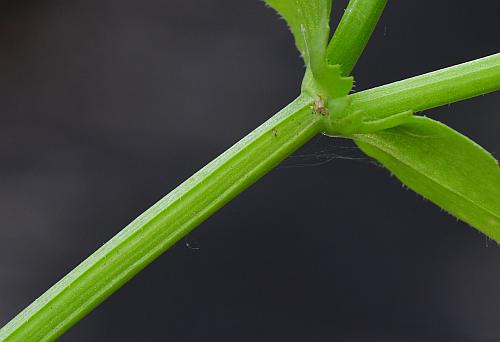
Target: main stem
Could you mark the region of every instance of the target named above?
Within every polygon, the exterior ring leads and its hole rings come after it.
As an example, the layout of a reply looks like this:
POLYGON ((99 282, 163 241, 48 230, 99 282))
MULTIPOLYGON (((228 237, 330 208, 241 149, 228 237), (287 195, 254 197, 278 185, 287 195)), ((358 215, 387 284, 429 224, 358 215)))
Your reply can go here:
POLYGON ((103 246, 57 283, 0 330, 0 340, 33 341, 54 340, 120 287, 128 280, 203 221, 242 191, 255 182, 298 148, 319 132, 319 118, 310 108, 312 100, 304 96, 297 99, 231 148, 199 171, 137 218, 103 246))

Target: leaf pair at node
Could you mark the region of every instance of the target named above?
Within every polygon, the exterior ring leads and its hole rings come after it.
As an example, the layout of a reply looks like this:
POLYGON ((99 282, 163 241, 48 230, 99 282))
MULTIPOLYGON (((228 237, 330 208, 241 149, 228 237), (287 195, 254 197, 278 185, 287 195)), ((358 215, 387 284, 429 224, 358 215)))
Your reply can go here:
POLYGON ((329 25, 331 8, 331 0, 267 0, 266 2, 281 14, 288 24, 294 36, 297 47, 301 53, 306 65, 306 71, 302 85, 302 91, 316 100, 312 108, 317 113, 323 115, 323 133, 332 136, 347 136, 357 133, 368 133, 397 126, 402 123, 413 114, 411 110, 396 114, 389 118, 383 118, 379 120, 366 120, 362 111, 350 112, 349 107, 350 100, 347 96, 353 87, 353 78, 342 76, 340 64, 328 64, 331 59, 329 55, 334 52, 329 45, 330 33, 329 25))
MULTIPOLYGON (((303 57, 307 68, 301 90, 315 100, 313 107, 315 112, 322 115, 323 133, 332 136, 342 136, 352 138, 363 152, 379 161, 411 189, 432 201, 448 212, 470 224, 500 243, 500 169, 494 157, 476 143, 442 123, 425 117, 413 116, 413 107, 399 113, 366 113, 362 110, 353 110, 351 106, 351 96, 348 96, 353 84, 352 78, 342 77, 339 65, 329 65, 334 49, 328 49, 331 0, 265 0, 269 5, 273 7, 285 18, 293 33, 297 46, 303 57)), ((365 14, 367 33, 370 22, 375 24, 377 15, 370 16, 370 11, 382 10, 387 0, 351 0, 349 10, 368 10, 365 14)), ((363 22, 357 20, 352 27, 360 28, 363 22)), ((355 46, 357 43, 349 44, 343 41, 344 46, 355 46)), ((350 38, 348 33, 342 38, 350 38)))

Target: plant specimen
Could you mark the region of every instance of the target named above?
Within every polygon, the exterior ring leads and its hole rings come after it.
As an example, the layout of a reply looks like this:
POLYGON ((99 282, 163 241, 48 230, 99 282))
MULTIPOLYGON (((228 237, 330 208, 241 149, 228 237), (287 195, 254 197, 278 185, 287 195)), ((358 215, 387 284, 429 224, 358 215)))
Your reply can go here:
POLYGON ((386 0, 351 0, 337 29, 331 38, 329 28, 331 0, 267 0, 268 4, 279 12, 289 25, 306 67, 301 94, 289 105, 202 169, 141 215, 0 330, 0 340, 54 340, 148 264, 218 209, 273 168, 302 145, 318 134, 352 139, 368 155, 376 159, 411 189, 495 240, 500 242, 500 172, 497 161, 486 151, 469 139, 445 125, 415 113, 500 89, 500 54, 494 55, 365 91, 351 94, 353 79, 350 75, 372 32, 385 5, 386 0))

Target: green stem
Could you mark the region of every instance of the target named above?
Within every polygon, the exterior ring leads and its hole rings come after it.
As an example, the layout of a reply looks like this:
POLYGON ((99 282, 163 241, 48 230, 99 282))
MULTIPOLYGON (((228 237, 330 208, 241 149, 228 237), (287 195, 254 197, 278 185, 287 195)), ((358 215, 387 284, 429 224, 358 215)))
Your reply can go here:
POLYGON ((409 110, 416 112, 451 103, 495 91, 500 90, 500 52, 483 58, 432 72, 400 81, 381 86, 350 95, 352 102, 352 111, 361 110, 371 117, 384 117, 409 110))
POLYGON ((340 22, 329 44, 327 51, 327 56, 329 64, 341 64, 342 75, 346 76, 350 74, 363 51, 380 17, 388 0, 351 0, 348 5, 340 22))
POLYGON ((119 288, 137 273, 235 196, 252 184, 319 132, 318 115, 312 113, 310 107, 312 100, 306 96, 301 96, 223 154, 207 165, 145 212, 63 278, 0 330, 0 341, 41 341, 54 340, 119 288))
MULTIPOLYGON (((256 181, 321 130, 321 118, 310 110, 313 99, 303 95, 194 175, 132 222, 107 243, 79 265, 0 330, 0 341, 50 341, 58 337, 172 245, 238 194, 256 181)), ((410 110, 418 111, 464 99, 500 89, 500 53, 491 56, 402 81, 397 82, 351 95, 353 108, 378 117, 382 117, 410 110)))

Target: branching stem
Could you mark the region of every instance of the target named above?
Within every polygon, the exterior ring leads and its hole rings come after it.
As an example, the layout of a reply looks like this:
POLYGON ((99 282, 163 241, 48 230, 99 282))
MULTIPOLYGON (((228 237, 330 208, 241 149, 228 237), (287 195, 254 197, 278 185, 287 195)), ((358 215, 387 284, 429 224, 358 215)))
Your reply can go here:
MULTIPOLYGON (((272 169, 322 129, 322 114, 312 110, 315 99, 307 95, 302 95, 281 111, 190 178, 141 215, 19 314, 0 331, 0 341, 47 341, 54 340, 119 288, 128 280, 221 207, 272 169)), ((352 111, 360 111, 374 119, 366 129, 384 128, 399 123, 393 120, 382 120, 392 115, 409 111, 419 111, 494 91, 500 89, 500 53, 484 58, 350 95, 352 111)), ((330 47, 332 62, 343 64, 343 73, 349 74, 363 49, 385 4, 386 0, 352 0, 330 47), (364 24, 356 26, 362 19, 364 24)), ((401 116, 394 119, 405 119, 401 116)))

